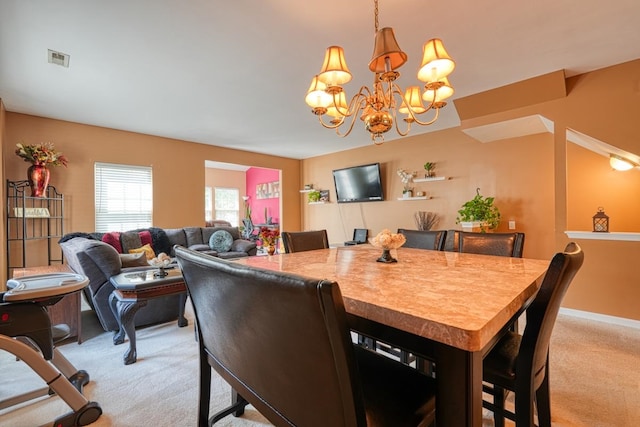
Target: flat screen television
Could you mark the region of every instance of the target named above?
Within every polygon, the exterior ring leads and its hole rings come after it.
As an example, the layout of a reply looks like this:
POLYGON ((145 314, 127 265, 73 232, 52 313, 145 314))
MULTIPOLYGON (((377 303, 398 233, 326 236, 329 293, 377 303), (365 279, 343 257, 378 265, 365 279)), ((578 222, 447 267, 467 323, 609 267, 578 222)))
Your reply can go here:
POLYGON ((334 170, 333 171, 337 202, 342 203, 379 201, 384 200, 381 180, 380 167, 378 162, 373 164, 363 165, 334 170))

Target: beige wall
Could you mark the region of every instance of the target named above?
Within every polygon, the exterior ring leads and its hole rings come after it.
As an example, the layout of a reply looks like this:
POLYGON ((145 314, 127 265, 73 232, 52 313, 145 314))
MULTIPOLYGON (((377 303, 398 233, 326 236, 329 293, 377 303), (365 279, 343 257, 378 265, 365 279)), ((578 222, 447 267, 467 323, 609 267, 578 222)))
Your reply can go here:
MULTIPOLYGON (((516 220, 516 230, 526 232, 525 257, 548 259, 569 241, 564 231, 568 229, 590 231, 592 218, 599 206, 604 206, 611 217, 611 231, 640 232, 640 169, 623 173, 610 171, 607 158, 566 142, 566 128, 572 129, 636 154, 640 151, 640 59, 566 80, 566 97, 557 97, 565 88, 557 83, 558 73, 517 84, 513 91, 506 87, 464 100, 465 118, 460 128, 409 137, 386 143, 303 160, 302 181, 330 191, 332 203, 323 205, 307 205, 304 196, 300 198, 304 229, 327 228, 331 243, 350 239, 354 228, 368 228, 373 235, 383 228, 414 227, 413 214, 419 210, 434 211, 442 217, 436 228, 460 228, 455 223, 456 213, 462 203, 472 197, 477 186, 485 196, 495 196, 503 221, 498 231, 507 231, 507 220, 516 220), (385 202, 336 204, 331 170, 371 162, 382 163, 385 202), (554 122, 554 131, 486 143, 479 142, 467 136, 461 129, 494 123, 538 113, 554 122), (401 196, 402 184, 396 173, 397 168, 421 171, 425 161, 436 161, 436 174, 451 177, 447 181, 415 184, 416 189, 428 192, 434 199, 423 201, 396 201, 401 196), (536 104, 523 106, 522 99, 536 100, 536 104), (546 100, 536 96, 535 92, 547 92, 546 100), (482 109, 485 98, 492 108, 482 109), (500 108, 500 97, 509 108, 500 108), (546 87, 551 80, 554 84, 551 92, 546 87)), ((640 257, 640 242, 624 242, 579 240, 585 251, 585 265, 574 281, 564 301, 564 307, 639 320, 638 302, 640 298, 639 271, 634 265, 640 257)))
MULTIPOLYGON (((2 142, 2 150, 6 162, 2 177, 11 180, 25 180, 27 164, 12 153, 17 142, 36 143, 42 141, 50 141, 69 158, 69 167, 51 167, 51 184, 65 196, 65 232, 94 231, 94 161, 152 166, 154 178, 154 205, 153 220, 154 226, 169 228, 204 224, 204 212, 205 160, 209 160, 278 169, 282 170, 282 184, 283 226, 295 229, 299 227, 300 215, 299 192, 300 161, 296 160, 170 139, 7 112, 5 123, 6 136, 2 142)), ((28 265, 46 264, 43 250, 30 252, 28 265)))

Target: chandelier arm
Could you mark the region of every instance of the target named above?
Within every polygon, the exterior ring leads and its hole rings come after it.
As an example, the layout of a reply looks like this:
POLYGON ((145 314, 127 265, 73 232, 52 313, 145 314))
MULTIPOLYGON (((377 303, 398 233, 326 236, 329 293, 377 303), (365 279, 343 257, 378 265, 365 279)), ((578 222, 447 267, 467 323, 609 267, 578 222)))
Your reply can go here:
POLYGON ((349 135, 353 129, 357 115, 355 113, 365 108, 366 104, 366 96, 362 92, 364 87, 368 93, 369 89, 363 86, 358 94, 352 98, 351 104, 355 104, 355 99, 359 99, 358 104, 361 104, 352 113, 351 121, 347 130, 344 134, 341 134, 338 128, 336 126, 336 134, 341 137, 345 137, 349 135))
POLYGON ((431 120, 425 121, 426 122, 421 121, 417 118, 414 119, 416 124, 423 126, 431 125, 431 124, 435 123, 438 118, 439 114, 440 108, 436 108, 431 106, 427 109, 427 111, 432 109, 435 110, 435 114, 433 118, 431 120))
POLYGON ((328 124, 323 121, 323 116, 321 115, 322 116, 318 116, 319 121, 322 126, 327 129, 336 129, 343 124, 344 120, 344 116, 339 119, 335 119, 337 123, 332 123, 328 124))

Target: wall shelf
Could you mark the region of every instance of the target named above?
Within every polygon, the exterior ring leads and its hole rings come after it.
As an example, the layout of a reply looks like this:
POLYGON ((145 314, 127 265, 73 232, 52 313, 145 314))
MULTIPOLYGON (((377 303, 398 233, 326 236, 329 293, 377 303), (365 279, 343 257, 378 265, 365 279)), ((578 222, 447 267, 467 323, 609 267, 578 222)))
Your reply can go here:
POLYGON ((433 177, 419 178, 414 178, 413 181, 414 182, 416 183, 421 182, 442 181, 443 181, 447 179, 447 178, 443 176, 437 176, 433 177))
POLYGON ((636 232, 602 232, 580 231, 565 231, 565 234, 570 238, 576 239, 595 240, 622 241, 640 241, 640 233, 636 232))
POLYGON ((302 193, 308 193, 314 191, 314 189, 301 189, 303 190, 299 190, 301 194, 302 193))
POLYGON ((317 202, 308 202, 309 205, 315 205, 329 203, 324 201, 319 201, 317 202))
POLYGON ((406 198, 402 197, 397 198, 398 201, 405 201, 420 200, 424 200, 431 199, 431 196, 417 196, 415 197, 410 197, 406 198))

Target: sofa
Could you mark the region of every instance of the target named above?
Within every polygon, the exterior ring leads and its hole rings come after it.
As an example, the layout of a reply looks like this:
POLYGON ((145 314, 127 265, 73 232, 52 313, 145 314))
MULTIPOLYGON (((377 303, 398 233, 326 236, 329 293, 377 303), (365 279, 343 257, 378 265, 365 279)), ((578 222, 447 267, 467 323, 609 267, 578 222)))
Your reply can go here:
MULTIPOLYGON (((110 281, 111 277, 124 272, 151 268, 148 262, 149 255, 144 251, 136 251, 143 248, 131 248, 131 245, 139 244, 149 245, 156 256, 162 252, 174 257, 173 246, 178 245, 226 259, 257 255, 256 243, 241 239, 238 227, 188 227, 171 229, 151 228, 119 233, 71 233, 62 237, 59 242, 66 262, 73 271, 88 277, 90 284, 83 290, 87 302, 95 312, 104 331, 118 331, 118 323, 109 306, 109 297, 114 289, 110 281), (231 235, 232 241, 227 251, 219 251, 211 248, 209 242, 214 234, 222 230, 231 235)), ((135 317, 135 326, 137 327, 176 320, 180 311, 180 294, 152 299, 138 311, 135 317)))

